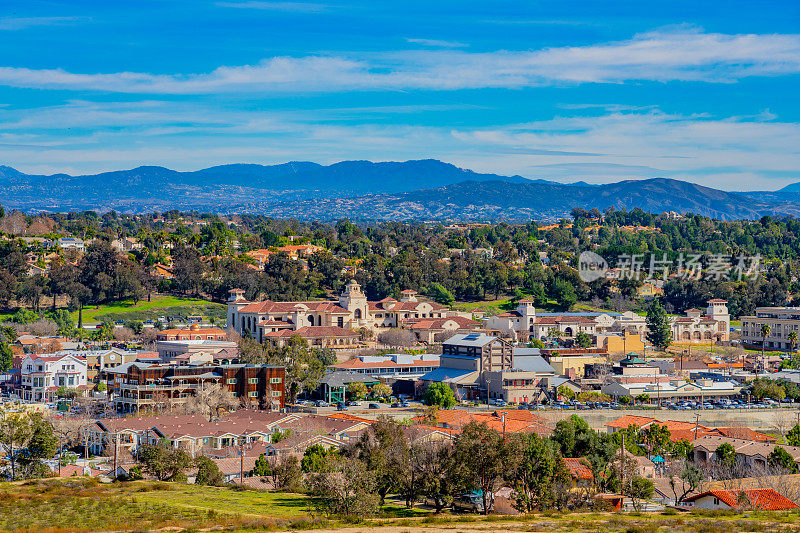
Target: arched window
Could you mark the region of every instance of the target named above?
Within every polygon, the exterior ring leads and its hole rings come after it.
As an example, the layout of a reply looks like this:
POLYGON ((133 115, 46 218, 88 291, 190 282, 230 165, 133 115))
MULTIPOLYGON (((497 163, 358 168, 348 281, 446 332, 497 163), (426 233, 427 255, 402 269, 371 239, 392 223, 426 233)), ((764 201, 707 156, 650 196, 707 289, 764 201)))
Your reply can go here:
POLYGON ((361 309, 359 308, 357 308, 354 312, 354 318, 357 319, 361 319, 362 317, 361 309))
POLYGON ((314 326, 314 316, 310 314, 308 318, 310 326, 314 326))

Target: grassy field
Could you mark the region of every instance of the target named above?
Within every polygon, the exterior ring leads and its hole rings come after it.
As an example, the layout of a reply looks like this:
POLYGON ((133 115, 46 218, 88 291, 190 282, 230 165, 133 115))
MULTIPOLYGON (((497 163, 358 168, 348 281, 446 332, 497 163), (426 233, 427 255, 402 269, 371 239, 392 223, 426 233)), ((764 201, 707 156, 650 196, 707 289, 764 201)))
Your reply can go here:
POLYGON ((156 482, 142 482, 103 484, 87 478, 69 478, 64 480, 40 480, 21 483, 0 483, 0 531, 48 531, 52 532, 93 531, 186 531, 217 530, 238 531, 315 530, 322 533, 331 532, 365 533, 376 529, 383 533, 426 533, 438 531, 522 532, 527 531, 582 532, 696 532, 727 533, 733 531, 773 532, 800 531, 800 512, 704 512, 678 513, 671 509, 660 513, 549 512, 520 516, 435 515, 423 510, 407 511, 395 503, 388 504, 380 517, 367 519, 359 516, 347 522, 315 516, 312 499, 302 494, 271 493, 156 482))
MULTIPOLYGON (((128 300, 96 306, 89 306, 83 309, 83 322, 97 322, 105 320, 137 320, 141 321, 155 319, 161 316, 180 316, 201 315, 209 318, 213 317, 220 322, 226 318, 226 305, 199 299, 174 297, 170 296, 158 296, 149 301, 140 301, 135 304, 132 300, 128 300)), ((77 320, 77 311, 72 314, 73 319, 77 320)))

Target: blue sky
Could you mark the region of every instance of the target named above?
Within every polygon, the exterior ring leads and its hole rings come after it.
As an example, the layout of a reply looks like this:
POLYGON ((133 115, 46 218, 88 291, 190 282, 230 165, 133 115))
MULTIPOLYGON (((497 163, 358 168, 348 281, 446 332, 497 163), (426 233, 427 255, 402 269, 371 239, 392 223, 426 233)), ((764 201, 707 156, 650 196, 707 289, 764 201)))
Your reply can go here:
POLYGON ((394 160, 437 158, 473 170, 565 181, 601 182, 669 176, 729 190, 777 189, 800 178, 800 2, 793 1, 526 1, 301 2, 245 0, 146 1, 129 2, 5 0, 0 7, 0 162, 27 172, 89 173, 153 164, 186 171, 235 161, 268 164, 300 159, 328 163, 347 159, 394 160))

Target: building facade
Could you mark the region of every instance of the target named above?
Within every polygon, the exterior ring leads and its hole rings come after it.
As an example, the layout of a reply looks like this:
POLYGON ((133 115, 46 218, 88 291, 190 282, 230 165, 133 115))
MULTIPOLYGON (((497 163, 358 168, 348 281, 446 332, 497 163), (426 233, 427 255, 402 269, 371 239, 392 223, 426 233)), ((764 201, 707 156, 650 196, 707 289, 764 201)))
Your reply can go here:
POLYGON ((789 337, 791 331, 800 336, 800 307, 758 307, 754 316, 741 316, 741 344, 760 348, 763 344, 764 348, 778 350, 788 350, 797 349, 797 344, 793 347, 789 337), (764 338, 762 331, 763 324, 769 326, 769 334, 764 338))
POLYGON ((29 354, 22 360, 20 372, 20 396, 23 400, 49 402, 57 399, 57 390, 61 387, 83 391, 87 388, 87 364, 84 358, 72 354, 52 355, 43 355, 29 354))
POLYGON ((216 384, 222 385, 232 392, 248 407, 261 409, 276 410, 285 407, 285 368, 281 366, 232 364, 224 365, 204 364, 183 366, 162 364, 132 363, 107 371, 109 378, 109 390, 113 390, 113 401, 119 413, 159 412, 184 403, 201 389, 216 384))
POLYGON ((329 335, 338 336, 336 345, 347 344, 346 336, 340 330, 357 330, 361 328, 376 330, 401 327, 406 320, 433 318, 444 318, 448 309, 438 303, 418 300, 416 291, 404 290, 400 302, 390 297, 377 301, 368 301, 360 286, 354 279, 347 283, 338 300, 283 302, 264 301, 252 302, 245 300, 242 289, 231 289, 228 303, 228 326, 233 328, 241 335, 248 334, 262 342, 271 338, 276 339, 290 336, 295 332, 301 335, 329 335), (301 330, 301 328, 330 328, 326 330, 301 330))

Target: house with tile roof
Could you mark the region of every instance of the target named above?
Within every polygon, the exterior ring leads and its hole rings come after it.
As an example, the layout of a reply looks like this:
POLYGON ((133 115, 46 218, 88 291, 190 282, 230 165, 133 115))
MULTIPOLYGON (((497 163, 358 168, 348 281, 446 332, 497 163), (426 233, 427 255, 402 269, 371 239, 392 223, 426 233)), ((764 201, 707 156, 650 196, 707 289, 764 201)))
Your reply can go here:
POLYGON ((199 415, 172 415, 100 419, 91 426, 87 433, 88 443, 91 453, 100 455, 108 446, 117 446, 117 453, 125 451, 134 456, 139 446, 146 443, 154 443, 165 440, 175 447, 183 449, 194 456, 201 454, 213 456, 228 456, 227 448, 244 446, 249 449, 258 443, 270 443, 272 434, 283 424, 289 424, 300 415, 242 409, 228 413, 217 419, 209 421, 207 417, 199 415))
POLYGON ((573 490, 589 487, 594 483, 594 478, 590 463, 586 458, 564 458, 563 460, 566 468, 570 475, 572 480, 572 486, 573 490))
MULTIPOLYGON (((735 450, 737 462, 745 466, 762 468, 767 466, 769 456, 777 445, 773 442, 763 442, 713 435, 706 435, 691 442, 694 448, 692 454, 693 460, 699 464, 715 461, 717 448, 723 444, 730 444, 735 450)), ((781 446, 800 466, 800 446, 781 446)))
POLYGON ((626 429, 632 425, 642 430, 646 429, 655 423, 666 427, 670 432, 670 441, 675 442, 682 440, 693 441, 701 437, 710 436, 717 436, 771 443, 776 442, 776 438, 770 435, 759 432, 746 427, 719 427, 713 428, 704 426, 694 422, 667 420, 663 421, 655 418, 632 415, 626 415, 605 424, 608 433, 612 433, 626 429))
POLYGON ((756 488, 741 490, 710 490, 683 499, 680 503, 681 507, 720 510, 731 510, 745 508, 750 508, 768 511, 780 511, 797 509, 799 505, 771 488, 756 488))

